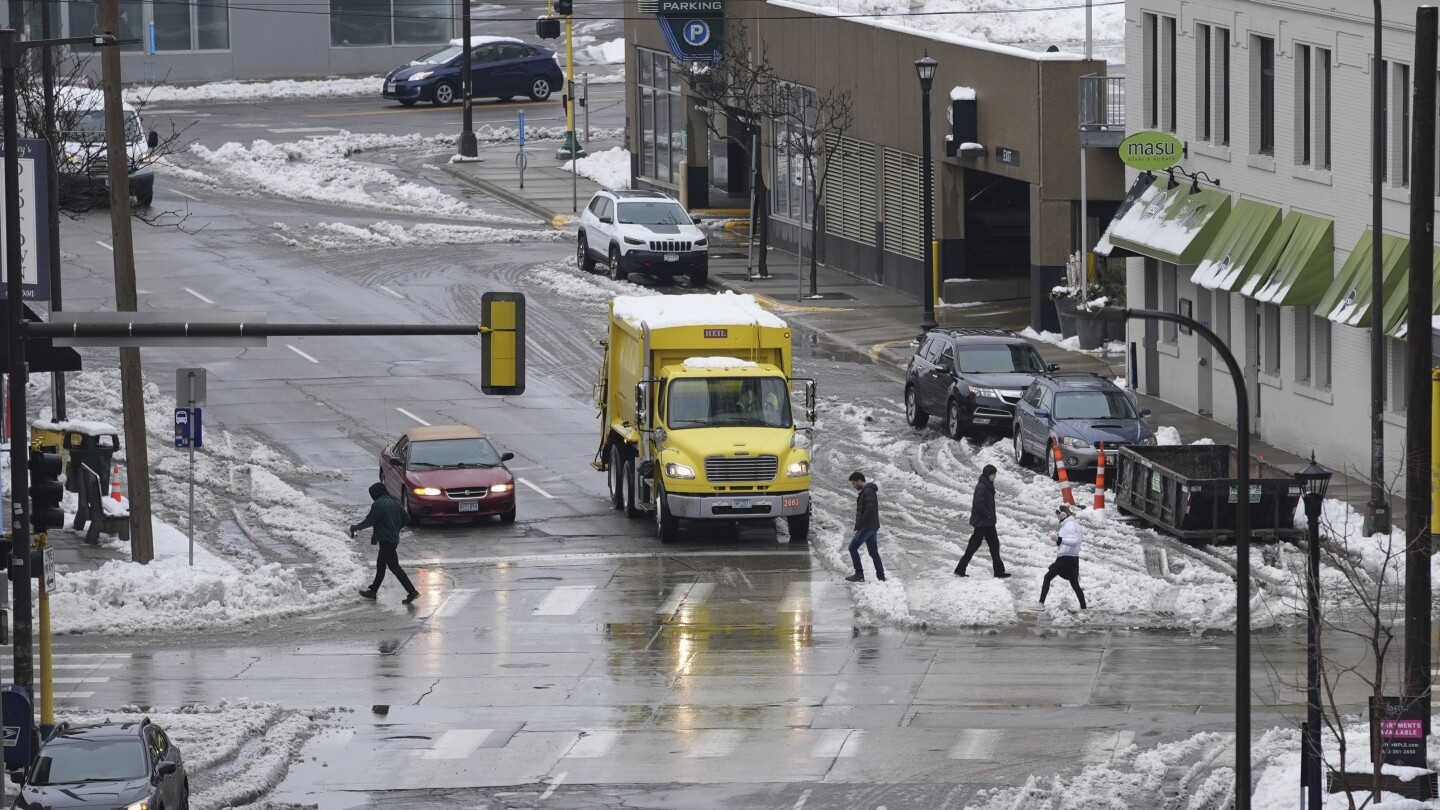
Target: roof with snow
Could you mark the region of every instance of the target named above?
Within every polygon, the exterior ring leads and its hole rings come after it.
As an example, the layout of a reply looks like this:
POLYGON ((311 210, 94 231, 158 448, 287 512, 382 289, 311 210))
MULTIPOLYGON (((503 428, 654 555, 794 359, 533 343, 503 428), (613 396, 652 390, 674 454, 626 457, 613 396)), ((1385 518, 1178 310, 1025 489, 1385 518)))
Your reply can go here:
POLYGON ((93 436, 118 435, 120 431, 115 427, 105 422, 81 420, 68 420, 60 422, 56 422, 45 420, 35 420, 32 424, 32 428, 36 429, 60 432, 73 432, 93 436))
POLYGON ((785 322, 759 305, 753 295, 740 295, 727 291, 716 295, 701 294, 646 296, 616 296, 613 301, 613 314, 634 326, 647 325, 652 329, 693 326, 730 325, 753 325, 784 328, 785 322))
MULTIPOLYGON (((501 42, 520 43, 524 41, 513 37, 485 35, 474 35, 469 39, 473 48, 481 45, 501 42)), ((450 40, 449 44, 456 47, 461 46, 464 41, 463 38, 457 38, 450 40)))

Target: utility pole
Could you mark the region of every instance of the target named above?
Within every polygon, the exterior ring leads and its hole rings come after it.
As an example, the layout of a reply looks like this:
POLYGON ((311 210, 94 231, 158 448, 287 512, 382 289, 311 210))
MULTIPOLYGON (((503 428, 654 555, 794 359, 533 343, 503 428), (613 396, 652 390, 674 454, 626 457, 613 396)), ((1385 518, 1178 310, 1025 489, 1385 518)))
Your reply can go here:
POLYGON ((463 5, 462 26, 462 39, 464 43, 462 55, 462 129, 458 146, 459 154, 464 157, 478 157, 478 146, 473 127, 473 60, 471 39, 472 35, 472 13, 470 0, 461 0, 463 5))
MULTIPOLYGON (((117 312, 136 312, 138 303, 130 213, 127 146, 121 96, 121 55, 118 46, 102 49, 102 83, 106 129, 106 148, 117 312)), ((122 399, 130 504, 132 561, 148 564, 154 557, 141 357, 139 347, 121 347, 120 352, 122 399)), ((100 28, 115 35, 119 30, 119 0, 100 0, 100 28)))
MULTIPOLYGON (((1440 34, 1440 9, 1423 4, 1416 11, 1414 73, 1415 79, 1411 176, 1409 290, 1407 320, 1407 364, 1408 386, 1406 440, 1406 480, 1405 623, 1404 700, 1413 700, 1425 709, 1425 733, 1428 737, 1431 693, 1430 655, 1431 651, 1431 499, 1436 496, 1431 489, 1432 448, 1429 423, 1434 393, 1426 382, 1431 373, 1432 264, 1434 249, 1434 228, 1437 38, 1440 34)), ((1381 313, 1372 303, 1372 319, 1381 313)))
MULTIPOLYGON (((49 169, 46 180, 49 193, 49 206, 47 228, 49 251, 50 308, 52 312, 62 309, 60 234, 58 176, 59 143, 55 115, 55 69, 52 46, 47 44, 41 49, 42 65, 43 118, 45 130, 45 139, 49 153, 49 169)), ((65 376, 63 371, 52 371, 52 413, 55 422, 63 422, 67 417, 66 409, 65 376)), ((51 7, 53 0, 40 0, 42 13, 41 36, 44 41, 52 38, 51 7)))
POLYGON ((1372 226, 1371 367, 1371 494, 1364 529, 1367 536, 1376 533, 1389 533, 1391 523, 1390 510, 1384 487, 1384 436, 1385 366, 1383 310, 1383 205, 1382 182, 1384 159, 1382 98, 1385 86, 1382 44, 1382 0, 1373 0, 1374 18, 1373 23, 1372 108, 1372 226))

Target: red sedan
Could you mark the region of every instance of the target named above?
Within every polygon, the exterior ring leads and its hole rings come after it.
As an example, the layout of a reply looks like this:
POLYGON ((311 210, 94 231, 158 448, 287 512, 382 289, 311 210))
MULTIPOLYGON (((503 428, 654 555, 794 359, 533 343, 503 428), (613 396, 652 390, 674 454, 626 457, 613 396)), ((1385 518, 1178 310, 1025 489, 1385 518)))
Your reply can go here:
POLYGON ((380 477, 388 492, 402 502, 413 525, 425 520, 451 520, 498 516, 502 522, 513 522, 516 516, 515 479, 504 463, 514 457, 513 453, 499 453, 483 432, 467 426, 428 426, 413 428, 405 432, 392 447, 385 448, 380 455, 380 477))

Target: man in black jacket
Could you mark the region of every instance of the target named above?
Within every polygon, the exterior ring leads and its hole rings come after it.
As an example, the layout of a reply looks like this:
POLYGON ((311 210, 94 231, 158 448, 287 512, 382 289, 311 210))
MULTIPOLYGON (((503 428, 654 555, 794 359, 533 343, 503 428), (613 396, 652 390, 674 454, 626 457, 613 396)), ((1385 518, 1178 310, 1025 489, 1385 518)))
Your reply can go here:
POLYGON ((861 582, 865 580, 862 564, 858 551, 862 544, 866 546, 868 553, 874 564, 877 580, 886 581, 883 565, 878 552, 878 530, 880 526, 878 510, 878 486, 874 483, 867 483, 863 473, 856 471, 851 474, 849 480, 853 488, 859 491, 857 499, 857 511, 854 534, 849 544, 849 551, 856 573, 845 580, 851 582, 861 582))
POLYGON ((368 527, 373 527, 371 544, 379 546, 376 565, 376 575, 370 587, 359 592, 361 596, 368 599, 374 599, 388 569, 405 589, 408 595, 402 600, 406 605, 414 602, 420 595, 399 563, 398 555, 399 533, 408 523, 408 516, 404 507, 388 493, 383 483, 374 483, 368 489, 373 501, 368 514, 362 522, 349 527, 351 536, 368 527))
POLYGON ((993 571, 995 578, 1007 578, 1011 576, 1006 571, 1000 555, 998 535, 996 529, 995 491, 994 480, 998 471, 994 465, 987 464, 975 489, 969 521, 974 530, 968 542, 967 547, 954 572, 958 577, 967 577, 966 568, 984 540, 992 558, 993 571))

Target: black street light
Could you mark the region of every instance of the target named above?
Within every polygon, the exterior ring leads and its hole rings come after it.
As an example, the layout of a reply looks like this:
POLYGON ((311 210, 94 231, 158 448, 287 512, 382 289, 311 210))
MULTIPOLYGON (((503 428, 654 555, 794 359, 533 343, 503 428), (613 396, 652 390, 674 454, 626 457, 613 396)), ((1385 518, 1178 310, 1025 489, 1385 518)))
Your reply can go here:
POLYGON ((914 63, 922 92, 922 158, 923 218, 923 313, 920 338, 938 325, 934 315, 934 300, 935 296, 933 264, 933 182, 931 144, 931 121, 930 92, 938 66, 938 61, 928 56, 928 52, 914 63))
POLYGON ((1303 737, 1301 782, 1306 789, 1306 810, 1321 810, 1323 800, 1321 742, 1320 732, 1321 718, 1318 639, 1320 614, 1319 592, 1320 548, 1319 520, 1326 492, 1332 473, 1315 462, 1313 451, 1310 463, 1295 474, 1301 489, 1308 526, 1307 611, 1307 719, 1303 737))
POLYGON ((457 150, 461 156, 473 158, 478 156, 477 140, 473 128, 473 62, 471 40, 471 4, 469 0, 462 2, 462 38, 464 42, 462 62, 462 129, 457 150))
POLYGON ((1097 311, 1094 316, 1101 321, 1121 322, 1132 319, 1172 322, 1190 329, 1211 345, 1225 363, 1234 387, 1236 403, 1236 447, 1237 451, 1235 521, 1237 597, 1236 602, 1236 671, 1235 700, 1236 728, 1235 737, 1236 763, 1235 810, 1251 810, 1251 779, 1250 624, 1250 479, 1250 421, 1248 395, 1242 370, 1226 344, 1205 325, 1189 317, 1162 311, 1107 307, 1097 311))

